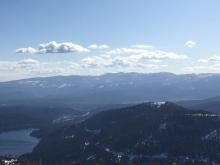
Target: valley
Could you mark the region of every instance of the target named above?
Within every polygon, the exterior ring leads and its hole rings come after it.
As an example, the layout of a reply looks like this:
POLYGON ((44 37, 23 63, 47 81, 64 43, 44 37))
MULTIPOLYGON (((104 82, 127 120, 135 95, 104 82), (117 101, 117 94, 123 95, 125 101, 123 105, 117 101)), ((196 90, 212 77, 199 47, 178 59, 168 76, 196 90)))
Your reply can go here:
MULTIPOLYGON (((61 164, 69 165, 76 164, 107 164, 128 164, 132 165, 139 164, 160 164, 169 163, 185 164, 195 162, 202 165, 205 164, 220 163, 220 159, 218 151, 220 147, 220 119, 218 107, 220 101, 219 97, 207 98, 208 96, 217 94, 219 90, 207 92, 207 87, 205 83, 217 84, 220 80, 220 75, 177 75, 165 73, 147 74, 138 74, 134 73, 122 74, 117 73, 100 77, 62 77, 59 78, 59 83, 57 77, 43 78, 40 80, 21 80, 4 83, 0 83, 0 89, 4 89, 5 96, 10 93, 14 86, 17 94, 18 93, 22 96, 18 98, 15 94, 8 98, 0 98, 1 103, 0 110, 0 132, 15 131, 22 129, 28 130, 32 128, 37 128, 30 135, 39 139, 39 143, 32 149, 27 150, 29 153, 22 151, 21 156, 10 151, 12 156, 8 157, 5 149, 1 154, 1 161, 15 159, 17 163, 23 164, 27 163, 48 165, 61 164), (183 89, 189 93, 186 95, 182 93, 179 96, 172 92, 164 92, 171 88, 178 92, 180 84, 183 88, 182 81, 189 84, 183 89), (78 85, 74 86, 67 85, 59 87, 62 83, 76 84, 79 81, 78 85), (127 83, 128 78, 130 80, 135 79, 135 84, 127 83), (86 88, 82 82, 84 78, 87 87, 86 94, 84 89, 86 88), (99 89, 100 82, 108 84, 99 89), (167 83, 160 84, 160 79, 165 79, 167 83), (113 90, 121 90, 118 94, 114 94, 113 90), (206 82, 199 87, 198 84, 202 81, 206 82), (110 90, 110 84, 118 84, 118 87, 112 85, 110 90), (200 96, 194 95, 200 90, 200 96), (4 85, 11 86, 7 90, 4 85), (34 92, 38 91, 38 97, 34 92), (164 101, 165 97, 170 99, 164 101), (150 84, 148 81, 155 82, 150 84), (40 82, 45 85, 39 85, 40 82), (202 86, 205 90, 201 90, 202 86)), ((217 90, 217 86, 211 86, 217 90)), ((15 140, 19 142, 19 136, 15 140)))
POLYGON ((70 0, 0 0, 0 165, 220 165, 220 18, 220 0, 70 0))

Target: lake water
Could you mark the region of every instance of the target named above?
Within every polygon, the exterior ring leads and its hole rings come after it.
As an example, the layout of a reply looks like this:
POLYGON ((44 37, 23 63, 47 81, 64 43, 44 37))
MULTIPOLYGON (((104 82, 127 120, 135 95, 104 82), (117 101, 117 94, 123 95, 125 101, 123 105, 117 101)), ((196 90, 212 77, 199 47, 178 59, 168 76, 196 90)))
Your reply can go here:
POLYGON ((0 133, 0 154, 1 156, 6 155, 12 155, 17 156, 21 155, 25 153, 31 152, 35 146, 36 146, 39 141, 38 139, 31 136, 30 135, 33 130, 34 129, 26 129, 22 130, 12 131, 8 132, 0 133))

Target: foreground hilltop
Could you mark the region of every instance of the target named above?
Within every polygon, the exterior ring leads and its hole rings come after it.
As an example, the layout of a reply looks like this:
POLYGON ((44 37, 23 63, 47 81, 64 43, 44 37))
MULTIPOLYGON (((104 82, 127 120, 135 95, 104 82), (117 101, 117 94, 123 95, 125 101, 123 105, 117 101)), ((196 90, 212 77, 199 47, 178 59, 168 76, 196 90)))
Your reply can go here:
POLYGON ((53 164, 104 164, 108 165, 117 164, 137 164, 150 163, 157 164, 172 163, 185 164, 195 162, 198 164, 203 164, 220 163, 219 148, 220 150, 220 136, 219 132, 220 124, 220 116, 204 111, 192 111, 172 103, 168 102, 149 102, 130 107, 106 111, 98 113, 80 123, 68 127, 64 127, 55 131, 48 136, 43 138, 39 144, 30 155, 26 155, 25 157, 37 162, 41 161, 46 164, 52 165, 53 164))

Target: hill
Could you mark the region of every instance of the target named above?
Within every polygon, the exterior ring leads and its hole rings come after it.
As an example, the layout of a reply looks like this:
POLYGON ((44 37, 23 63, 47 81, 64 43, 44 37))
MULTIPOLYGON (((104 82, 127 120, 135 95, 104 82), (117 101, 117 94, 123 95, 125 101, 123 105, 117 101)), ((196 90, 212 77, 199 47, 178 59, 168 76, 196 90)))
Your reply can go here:
POLYGON ((207 98, 209 99, 194 100, 190 100, 180 101, 176 103, 178 104, 185 107, 189 108, 193 110, 203 109, 204 110, 217 113, 220 113, 220 96, 216 96, 218 97, 207 98))
POLYGON ((219 128, 220 124, 219 116, 205 111, 192 111, 169 102, 149 102, 130 107, 106 111, 95 114, 86 120, 80 123, 58 129, 46 137, 43 138, 39 144, 34 150, 32 154, 25 156, 37 162, 40 160, 44 163, 50 165, 55 163, 68 165, 71 164, 128 164, 158 163, 162 164, 166 163, 189 164, 193 162, 199 164, 210 164, 213 162, 220 163, 220 158, 218 152, 220 148, 219 128))

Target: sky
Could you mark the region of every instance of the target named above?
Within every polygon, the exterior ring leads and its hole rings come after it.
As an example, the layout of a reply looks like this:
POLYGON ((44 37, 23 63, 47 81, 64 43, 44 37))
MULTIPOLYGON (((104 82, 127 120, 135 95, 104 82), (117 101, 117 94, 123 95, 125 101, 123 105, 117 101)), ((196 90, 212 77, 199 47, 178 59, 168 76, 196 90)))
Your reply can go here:
POLYGON ((220 0, 127 0, 19 0, 0 0, 0 81, 6 81, 33 77, 61 75, 98 75, 107 73, 126 72, 138 72, 142 73, 163 72, 170 72, 178 74, 199 73, 220 73, 220 12, 219 8, 220 4, 220 0))

